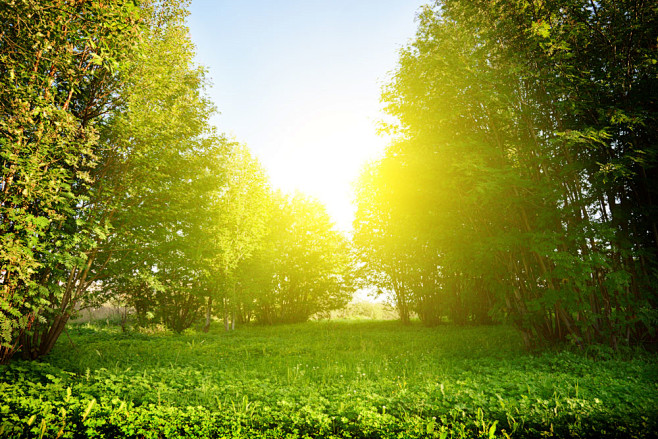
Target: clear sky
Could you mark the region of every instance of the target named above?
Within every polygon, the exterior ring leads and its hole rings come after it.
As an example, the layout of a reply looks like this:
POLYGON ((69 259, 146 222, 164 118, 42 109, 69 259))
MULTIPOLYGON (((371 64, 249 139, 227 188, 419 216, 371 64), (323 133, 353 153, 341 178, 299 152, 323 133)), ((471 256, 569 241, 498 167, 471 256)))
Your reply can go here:
POLYGON ((193 42, 197 45, 197 61, 208 68, 213 84, 209 94, 221 113, 213 121, 219 130, 248 145, 267 170, 274 187, 290 192, 298 190, 316 197, 323 202, 341 229, 349 231, 353 217, 352 185, 365 161, 376 158, 388 141, 376 134, 376 122, 382 118, 380 101, 381 86, 386 83, 397 62, 399 49, 408 43, 415 33, 417 11, 426 0, 192 0, 188 22, 193 42))

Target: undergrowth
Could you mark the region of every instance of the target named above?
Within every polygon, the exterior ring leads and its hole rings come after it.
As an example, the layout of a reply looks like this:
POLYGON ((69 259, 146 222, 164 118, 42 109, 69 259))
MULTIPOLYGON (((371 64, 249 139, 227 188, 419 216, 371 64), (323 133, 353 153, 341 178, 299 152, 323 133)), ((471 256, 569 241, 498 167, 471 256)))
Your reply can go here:
POLYGON ((0 368, 0 430, 2 437, 133 437, 137 438, 214 437, 246 438, 307 437, 335 438, 600 437, 656 437, 658 405, 658 368, 655 354, 640 352, 615 353, 554 351, 539 353, 525 352, 517 332, 504 326, 470 327, 446 326, 430 329, 415 325, 405 327, 396 322, 311 322, 306 324, 269 327, 249 327, 226 333, 218 327, 209 333, 188 332, 183 334, 123 332, 118 327, 85 325, 70 328, 45 362, 16 362, 0 368))

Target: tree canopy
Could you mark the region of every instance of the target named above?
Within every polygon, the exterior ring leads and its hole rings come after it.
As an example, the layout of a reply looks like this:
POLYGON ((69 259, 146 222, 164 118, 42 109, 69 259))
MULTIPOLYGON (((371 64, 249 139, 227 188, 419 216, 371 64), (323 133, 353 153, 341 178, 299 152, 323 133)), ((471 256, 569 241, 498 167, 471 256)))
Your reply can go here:
POLYGON ((656 133, 656 6, 644 2, 528 2, 446 0, 424 8, 418 19, 416 40, 401 52, 399 66, 382 97, 387 110, 398 121, 387 128, 398 137, 382 159, 364 171, 359 189, 355 239, 368 273, 394 292, 403 321, 409 305, 428 323, 447 315, 456 321, 484 321, 488 315, 511 319, 523 332, 528 344, 549 341, 601 342, 613 345, 655 340, 658 241, 655 200, 658 195, 656 133))
MULTIPOLYGON (((215 110, 206 96, 206 72, 194 62, 194 51, 185 22, 187 4, 179 1, 45 2, 27 0, 0 6, 0 73, 1 194, 0 210, 0 362, 7 362, 17 351, 30 360, 48 354, 76 309, 114 299, 135 308, 139 323, 158 321, 179 332, 197 322, 205 304, 208 324, 217 310, 223 312, 226 322, 246 321, 256 299, 241 288, 239 267, 269 244, 269 233, 281 211, 262 168, 245 147, 217 133, 209 121, 215 110)), ((296 269, 294 278, 310 287, 301 302, 285 304, 285 311, 301 321, 315 312, 344 304, 351 290, 333 278, 343 271, 346 259, 333 254, 331 262, 322 264, 318 251, 348 250, 319 206, 287 211, 292 225, 286 230, 296 238, 283 237, 272 256, 279 264, 282 248, 298 257, 313 256, 319 261, 296 269), (300 222, 318 220, 317 225, 300 226, 300 222)), ((273 275, 288 279, 280 271, 285 267, 279 265, 273 275)))

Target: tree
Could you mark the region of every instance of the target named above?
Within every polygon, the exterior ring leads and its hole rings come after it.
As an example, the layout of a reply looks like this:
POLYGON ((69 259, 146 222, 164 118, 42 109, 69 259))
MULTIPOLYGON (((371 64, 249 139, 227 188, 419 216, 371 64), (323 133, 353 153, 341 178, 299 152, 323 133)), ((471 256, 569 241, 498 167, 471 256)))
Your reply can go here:
POLYGON ((78 212, 79 206, 85 202, 99 161, 98 123, 115 102, 123 69, 136 54, 136 43, 144 26, 140 9, 129 1, 71 3, 62 1, 48 2, 26 0, 0 5, 0 107, 0 168, 2 172, 0 203, 0 282, 2 289, 0 300, 0 362, 7 362, 19 347, 28 358, 49 351, 67 320, 48 310, 57 308, 85 285, 89 268, 88 254, 93 251, 94 236, 103 231, 83 223, 78 212), (35 327, 50 324, 50 330, 43 334, 35 327))
POLYGON ((112 114, 102 134, 108 147, 103 183, 95 188, 95 214, 104 221, 111 221, 111 230, 99 251, 92 269, 96 280, 102 283, 104 294, 96 299, 103 301, 109 296, 117 296, 137 310, 140 322, 145 323, 147 314, 179 332, 187 328, 199 318, 203 299, 210 289, 206 284, 206 268, 202 253, 208 237, 209 219, 215 212, 215 193, 226 183, 228 156, 233 144, 216 133, 208 122, 215 109, 204 95, 205 71, 193 62, 194 52, 184 20, 185 11, 175 4, 155 12, 159 24, 143 37, 151 55, 137 63, 127 85, 122 107, 112 114))
POLYGON ((224 184, 216 188, 213 194, 212 207, 208 213, 203 251, 204 266, 207 272, 206 279, 208 286, 206 300, 206 322, 203 330, 208 331, 210 324, 213 302, 220 301, 226 331, 231 326, 234 330, 238 306, 235 271, 239 264, 249 258, 266 232, 266 217, 269 204, 270 189, 266 174, 257 160, 253 158, 246 147, 235 144, 232 149, 227 160, 225 172, 226 180, 224 184), (228 324, 231 316, 231 325, 228 324))
MULTIPOLYGON (((523 332, 529 344, 548 341, 603 342, 614 345, 651 339, 656 315, 655 269, 658 241, 654 233, 656 160, 655 129, 656 112, 652 104, 656 90, 655 35, 657 8, 641 2, 498 2, 447 0, 423 9, 415 42, 401 53, 399 68, 383 96, 388 111, 399 122, 390 128, 399 138, 376 169, 383 176, 386 167, 399 167, 413 182, 406 190, 395 179, 376 182, 376 189, 390 207, 363 199, 364 210, 361 219, 365 233, 393 237, 404 255, 421 255, 424 247, 433 248, 430 260, 439 255, 437 269, 441 295, 453 297, 453 320, 483 315, 485 310, 510 318, 523 332), (388 209, 406 221, 387 221, 370 231, 366 222, 388 209), (407 205, 409 199, 424 199, 423 204, 407 205)), ((410 266, 390 260, 396 269, 410 266)), ((366 239, 364 248, 375 248, 366 239)))
POLYGON ((349 243, 341 233, 335 230, 330 218, 321 203, 298 194, 292 197, 279 194, 274 197, 268 223, 269 232, 251 258, 243 262, 239 267, 237 280, 238 290, 246 307, 253 311, 257 320, 268 324, 284 322, 288 323, 305 321, 313 314, 340 308, 346 305, 354 292, 353 266, 349 243))
POLYGON ((3 89, 3 155, 2 248, 11 251, 2 253, 3 327, 2 361, 6 361, 18 347, 25 358, 36 358, 49 352, 76 308, 107 297, 91 286, 103 281, 105 291, 123 295, 130 291, 156 293, 161 317, 177 331, 187 326, 198 311, 200 268, 192 263, 192 236, 199 236, 198 212, 209 205, 210 192, 220 186, 227 142, 209 128, 208 119, 214 109, 203 95, 205 72, 193 64, 193 49, 185 23, 185 6, 177 1, 153 3, 95 2, 42 4, 25 0, 14 10, 0 9, 8 31, 2 34, 3 64, 12 83, 3 89))

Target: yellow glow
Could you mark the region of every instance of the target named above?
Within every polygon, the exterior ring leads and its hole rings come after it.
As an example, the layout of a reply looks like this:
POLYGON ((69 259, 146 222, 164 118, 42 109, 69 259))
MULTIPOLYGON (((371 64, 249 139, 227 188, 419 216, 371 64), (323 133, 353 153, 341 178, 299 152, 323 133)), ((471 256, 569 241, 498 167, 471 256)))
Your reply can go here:
POLYGON ((289 192, 299 191, 317 198, 324 203, 340 229, 350 231, 354 213, 352 184, 358 176, 361 168, 367 161, 379 156, 388 140, 376 134, 375 117, 368 117, 359 102, 341 104, 341 108, 325 107, 308 114, 296 114, 273 135, 279 147, 269 155, 261 158, 269 172, 274 187, 289 192))

